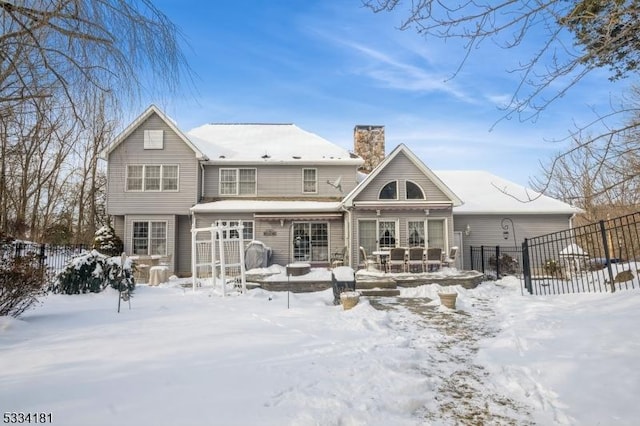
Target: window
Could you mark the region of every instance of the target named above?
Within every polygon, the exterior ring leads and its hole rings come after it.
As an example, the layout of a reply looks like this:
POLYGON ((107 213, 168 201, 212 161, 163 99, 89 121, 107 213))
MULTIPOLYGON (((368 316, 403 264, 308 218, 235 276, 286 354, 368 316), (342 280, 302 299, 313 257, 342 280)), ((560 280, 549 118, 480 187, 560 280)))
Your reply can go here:
POLYGON ((421 200, 425 199, 425 196, 422 190, 418 185, 413 182, 409 181, 406 181, 406 199, 410 200, 421 199, 421 200))
POLYGON ((135 255, 166 255, 167 243, 167 223, 163 221, 133 221, 132 247, 133 253, 135 255))
POLYGON ((126 191, 178 191, 179 187, 179 166, 175 165, 127 165, 126 187, 126 191))
POLYGON ((163 130, 144 130, 144 149, 163 149, 163 130))
POLYGON ((408 221, 408 243, 409 247, 425 247, 425 224, 423 220, 419 221, 408 221))
POLYGON ((220 195, 256 195, 256 169, 220 169, 220 186, 219 191, 220 195))
POLYGON ((397 181, 394 181, 387 183, 382 189, 379 194, 379 199, 393 200, 397 199, 397 181))
POLYGON ((148 165, 145 166, 144 187, 145 191, 160 191, 161 171, 161 165, 154 166, 148 165))
POLYGON ((143 191, 143 180, 144 166, 140 165, 129 165, 127 168, 126 187, 127 191, 143 191))
POLYGON ((378 223, 378 236, 379 246, 381 249, 385 249, 392 248, 396 247, 396 221, 389 221, 379 220, 378 223))
POLYGON ((293 250, 292 252, 294 260, 299 261, 326 262, 329 258, 328 254, 329 250, 328 240, 329 230, 329 224, 325 222, 295 222, 293 225, 293 241, 291 242, 293 250))
MULTIPOLYGON (((243 239, 249 241, 254 240, 254 221, 239 221, 244 226, 243 231, 243 239)), ((220 224, 220 225, 225 226, 236 226, 239 222, 236 220, 221 220, 216 222, 220 224)), ((233 230, 235 231, 231 231, 231 235, 230 238, 237 238, 238 236, 237 231, 233 230)), ((225 231, 223 231, 223 237, 228 238, 225 231)))
POLYGON ((178 166, 172 166, 166 165, 162 167, 162 191, 178 191, 178 166))
POLYGON ((303 169, 303 193, 317 193, 317 173, 316 169, 303 169))

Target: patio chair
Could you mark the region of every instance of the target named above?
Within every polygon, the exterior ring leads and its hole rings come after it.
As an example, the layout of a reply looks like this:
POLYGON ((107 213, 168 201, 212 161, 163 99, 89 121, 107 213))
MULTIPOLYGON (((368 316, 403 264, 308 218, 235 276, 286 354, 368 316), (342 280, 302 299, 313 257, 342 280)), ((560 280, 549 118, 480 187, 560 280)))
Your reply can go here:
POLYGON ((340 266, 344 266, 346 262, 347 247, 345 246, 344 246, 341 251, 333 253, 330 260, 331 267, 334 268, 340 266))
POLYGON ((411 272, 412 270, 412 266, 419 266, 422 272, 426 271, 425 270, 425 261, 424 257, 425 253, 423 247, 409 247, 408 262, 408 271, 411 272))
POLYGON ((360 260, 359 266, 363 268, 368 270, 373 269, 375 269, 376 262, 375 261, 372 257, 368 256, 364 247, 360 246, 359 248, 360 254, 361 259, 360 260))
POLYGON ((427 251, 426 263, 426 267, 429 272, 433 270, 440 270, 442 263, 442 248, 428 248, 427 251))
POLYGON ((401 266, 402 272, 406 272, 406 263, 405 257, 406 253, 406 249, 401 247, 395 247, 390 250, 388 264, 389 268, 389 272, 393 272, 393 266, 401 266))
POLYGON ((456 258, 458 250, 458 246, 454 246, 450 248, 450 250, 448 256, 445 256, 442 262, 443 266, 450 267, 454 265, 455 265, 456 258))

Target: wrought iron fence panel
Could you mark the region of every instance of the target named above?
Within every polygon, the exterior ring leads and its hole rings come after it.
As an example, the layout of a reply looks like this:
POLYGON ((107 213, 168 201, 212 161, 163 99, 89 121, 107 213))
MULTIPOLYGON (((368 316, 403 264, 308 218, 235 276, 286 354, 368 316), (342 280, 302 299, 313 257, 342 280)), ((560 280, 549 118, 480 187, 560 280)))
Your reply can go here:
POLYGON ((530 294, 557 294, 591 292, 613 292, 617 290, 636 288, 640 287, 639 271, 640 265, 640 212, 619 217, 540 236, 525 240, 522 246, 523 260, 523 285, 530 294))

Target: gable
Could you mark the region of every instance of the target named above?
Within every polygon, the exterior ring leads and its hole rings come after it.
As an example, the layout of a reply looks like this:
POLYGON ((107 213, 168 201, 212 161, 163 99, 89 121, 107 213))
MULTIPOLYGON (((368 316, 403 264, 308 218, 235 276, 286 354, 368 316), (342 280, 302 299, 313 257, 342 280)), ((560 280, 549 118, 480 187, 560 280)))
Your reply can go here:
POLYGON ((143 137, 143 143, 150 149, 160 149, 159 139, 160 137, 158 130, 162 129, 164 132, 169 131, 176 139, 181 141, 193 154, 196 158, 207 160, 206 156, 202 153, 176 125, 176 124, 154 105, 151 105, 109 144, 105 149, 100 152, 100 158, 107 159, 111 153, 122 143, 130 138, 132 134, 140 129, 143 123, 146 130, 152 131, 143 137), (148 122, 154 117, 160 121, 156 121, 148 122))
POLYGON ((398 201, 404 201, 408 199, 406 192, 407 181, 416 185, 421 189, 425 196, 424 201, 444 203, 451 203, 450 198, 403 153, 400 153, 388 163, 369 183, 363 191, 354 198, 354 201, 378 201, 382 188, 389 183, 395 181, 397 182, 398 201))
POLYGON ((401 202, 407 204, 412 203, 445 205, 454 206, 461 205, 462 201, 421 161, 402 143, 391 153, 349 194, 345 198, 344 202, 345 206, 350 206, 356 203, 386 203, 401 202), (387 183, 397 182, 397 195, 395 199, 380 199, 380 193, 387 183), (411 199, 407 197, 407 184, 421 190, 424 194, 424 199, 411 199))

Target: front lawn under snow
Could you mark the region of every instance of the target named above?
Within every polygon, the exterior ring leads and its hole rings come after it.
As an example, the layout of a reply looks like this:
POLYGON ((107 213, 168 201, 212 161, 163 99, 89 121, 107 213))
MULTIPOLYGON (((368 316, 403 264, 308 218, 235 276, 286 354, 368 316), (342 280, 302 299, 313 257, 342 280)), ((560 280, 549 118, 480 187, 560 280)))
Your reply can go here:
POLYGON ((3 412, 51 413, 54 425, 307 425, 540 424, 633 425, 640 419, 640 408, 635 401, 640 393, 640 291, 543 297, 522 296, 518 280, 508 278, 482 284, 472 291, 458 287, 458 311, 439 307, 437 284, 402 290, 400 298, 363 299, 348 312, 333 304, 332 290, 302 294, 272 293, 256 288, 247 294, 223 298, 209 288, 185 289, 177 281, 158 287, 138 286, 128 308, 117 314, 117 292, 109 288, 102 293, 71 296, 49 295, 42 305, 17 318, 0 317, 0 404, 3 412))

